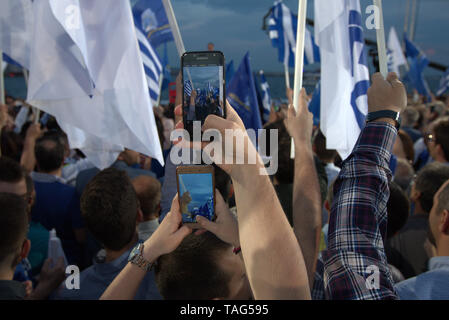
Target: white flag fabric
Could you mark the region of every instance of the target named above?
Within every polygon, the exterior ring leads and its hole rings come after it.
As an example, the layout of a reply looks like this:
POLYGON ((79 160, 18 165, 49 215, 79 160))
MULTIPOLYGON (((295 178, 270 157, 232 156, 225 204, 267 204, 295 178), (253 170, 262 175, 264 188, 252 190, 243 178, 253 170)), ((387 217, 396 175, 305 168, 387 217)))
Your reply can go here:
POLYGON ((398 77, 400 75, 400 71, 399 67, 402 65, 406 65, 407 61, 404 54, 396 31, 394 27, 393 26, 390 30, 389 35, 388 44, 387 44, 390 57, 389 71, 390 71, 394 72, 398 74, 398 77))
POLYGON ((34 30, 31 52, 30 74, 28 92, 28 101, 56 118, 68 136, 71 148, 80 148, 97 167, 104 168, 111 165, 120 151, 127 148, 143 153, 164 163, 141 57, 129 0, 104 0, 100 1, 82 0, 33 0, 34 30))
POLYGON ((359 0, 315 0, 315 38, 320 49, 321 59, 321 90, 320 127, 327 139, 327 148, 337 150, 342 159, 346 159, 350 154, 358 138, 368 110, 366 94, 369 86, 369 72, 366 52, 363 35, 362 18, 359 0))
POLYGON ((6 62, 2 61, 1 64, 1 72, 3 73, 6 69, 8 64, 6 62))
POLYGON ((30 43, 32 35, 33 21, 32 2, 29 0, 0 0, 0 51, 2 51, 21 65, 26 68, 29 68, 30 60, 30 43))

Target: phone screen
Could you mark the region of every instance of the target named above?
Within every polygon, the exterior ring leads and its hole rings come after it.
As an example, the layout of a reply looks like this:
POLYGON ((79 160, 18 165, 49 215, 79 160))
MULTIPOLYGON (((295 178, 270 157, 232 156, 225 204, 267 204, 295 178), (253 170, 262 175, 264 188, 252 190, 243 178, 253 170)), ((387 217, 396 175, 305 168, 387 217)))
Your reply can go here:
POLYGON ((212 221, 215 215, 214 210, 214 194, 213 177, 212 173, 179 173, 178 175, 180 207, 182 215, 182 219, 183 223, 196 223, 196 216, 200 215, 212 221))
POLYGON ((224 71, 222 54, 216 53, 197 53, 183 59, 183 73, 184 89, 183 106, 185 127, 191 133, 193 121, 201 121, 202 126, 205 120, 210 113, 218 116, 225 117, 224 106, 224 71))

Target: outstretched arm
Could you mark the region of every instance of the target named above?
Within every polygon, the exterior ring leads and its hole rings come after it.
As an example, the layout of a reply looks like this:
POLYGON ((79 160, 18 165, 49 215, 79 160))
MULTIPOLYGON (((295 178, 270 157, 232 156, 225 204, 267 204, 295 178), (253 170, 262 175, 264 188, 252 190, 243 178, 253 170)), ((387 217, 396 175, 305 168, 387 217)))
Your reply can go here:
POLYGON ((293 186, 293 214, 294 232, 302 250, 309 280, 309 285, 312 287, 319 247, 321 231, 321 196, 318 178, 315 166, 313 155, 311 139, 313 126, 313 116, 308 110, 306 91, 303 88, 300 93, 298 113, 291 104, 285 124, 294 141, 295 153, 294 185, 293 186))

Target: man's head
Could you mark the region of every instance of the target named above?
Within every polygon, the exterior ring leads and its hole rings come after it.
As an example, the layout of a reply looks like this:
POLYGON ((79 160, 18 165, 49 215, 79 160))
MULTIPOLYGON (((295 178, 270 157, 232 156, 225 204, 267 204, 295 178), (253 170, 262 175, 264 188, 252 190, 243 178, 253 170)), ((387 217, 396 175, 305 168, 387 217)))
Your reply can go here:
POLYGON ((387 239, 392 237, 404 227, 407 221, 409 214, 410 203, 406 195, 399 185, 394 182, 390 182, 389 187, 390 192, 390 196, 387 203, 387 213, 388 217, 387 222, 387 239))
POLYGON ((434 196, 434 204, 430 213, 429 218, 429 239, 432 244, 436 246, 438 255, 449 255, 449 180, 443 184, 443 185, 434 196))
POLYGON ((62 168, 64 162, 65 150, 64 145, 61 139, 53 135, 47 135, 40 138, 36 141, 35 150, 35 154, 37 166, 40 172, 47 173, 54 172, 62 168))
POLYGON ((420 116, 419 112, 413 107, 409 106, 402 112, 401 116, 402 124, 403 128, 404 127, 414 128, 418 121, 420 116))
POLYGON ((243 262, 239 256, 234 254, 232 246, 222 241, 210 232, 207 232, 198 236, 194 234, 187 236, 176 250, 169 254, 159 257, 156 269, 156 282, 161 295, 167 300, 200 300, 223 299, 251 299, 251 292, 248 281, 246 276, 243 262))
POLYGON ((0 157, 0 192, 12 193, 21 196, 25 198, 27 194, 27 188, 24 170, 23 169, 18 162, 6 157, 0 157))
POLYGON ((415 209, 421 209, 425 213, 429 213, 433 205, 433 200, 435 194, 444 182, 449 179, 449 166, 442 164, 443 163, 434 162, 424 167, 418 174, 412 187, 411 193, 410 197, 411 201, 415 203, 415 209))
POLYGON ((431 128, 430 132, 425 136, 429 152, 432 157, 435 161, 442 162, 444 163, 449 162, 449 118, 445 117, 435 121, 430 127, 431 128))
POLYGON ((137 152, 129 149, 125 149, 125 151, 121 152, 118 158, 118 160, 123 161, 129 166, 132 166, 139 163, 140 161, 140 154, 137 152))
POLYGON ((81 197, 81 209, 83 217, 89 230, 97 240, 103 244, 106 249, 117 251, 122 249, 131 242, 136 232, 136 224, 139 208, 137 195, 129 178, 125 172, 112 168, 108 168, 97 174, 87 185, 81 197))
POLYGON ((213 43, 211 42, 209 42, 207 48, 208 46, 208 51, 214 51, 215 47, 213 43))
POLYGON ((402 158, 398 158, 397 161, 397 165, 394 177, 394 181, 405 191, 408 191, 409 186, 413 179, 414 175, 414 170, 412 166, 408 160, 402 158))
POLYGON ((319 130, 315 136, 313 140, 313 150, 317 156, 322 162, 327 163, 333 163, 337 155, 337 154, 336 150, 330 150, 326 148, 326 139, 323 133, 319 130))
POLYGON ((12 280, 12 274, 14 269, 21 260, 27 257, 30 249, 30 242, 27 238, 28 226, 27 209, 27 205, 23 198, 15 194, 9 193, 0 193, 0 235, 0 271, 3 275, 5 272, 10 273, 12 280))
POLYGON ((153 177, 147 176, 138 176, 132 180, 132 183, 139 199, 144 221, 152 220, 158 218, 160 213, 161 189, 161 185, 159 181, 153 177))

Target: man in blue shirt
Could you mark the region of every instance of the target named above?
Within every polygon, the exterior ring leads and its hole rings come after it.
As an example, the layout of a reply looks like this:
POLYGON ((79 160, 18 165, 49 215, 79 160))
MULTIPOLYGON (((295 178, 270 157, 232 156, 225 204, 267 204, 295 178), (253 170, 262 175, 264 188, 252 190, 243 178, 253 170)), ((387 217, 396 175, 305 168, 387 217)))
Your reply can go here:
POLYGON ((429 240, 436 247, 435 257, 431 258, 429 262, 429 271, 413 278, 408 279, 396 285, 395 288, 398 294, 401 299, 416 300, 449 300, 449 181, 447 181, 434 196, 434 203, 429 216, 429 223, 430 227, 429 240))
MULTIPOLYGON (((65 288, 61 290, 56 298, 63 299, 99 299, 108 286, 127 264, 130 253, 138 243, 137 222, 143 221, 143 217, 138 198, 131 182, 125 171, 109 168, 96 175, 87 185, 81 197, 81 209, 88 229, 92 234, 105 248, 104 256, 97 255, 93 265, 80 273, 80 288, 71 290, 65 288)), ((148 299, 152 300, 161 298, 156 286, 153 272, 148 272, 138 290, 135 299, 148 299)))
POLYGON ((67 258, 69 264, 75 264, 83 268, 83 246, 85 242, 86 233, 80 211, 79 204, 79 198, 74 187, 66 185, 61 177, 62 170, 64 159, 64 147, 60 139, 53 135, 47 135, 37 140, 35 148, 35 154, 38 172, 32 172, 31 176, 34 182, 36 194, 36 200, 32 212, 32 221, 41 223, 48 230, 55 229, 59 238, 61 239, 63 249, 67 258))

